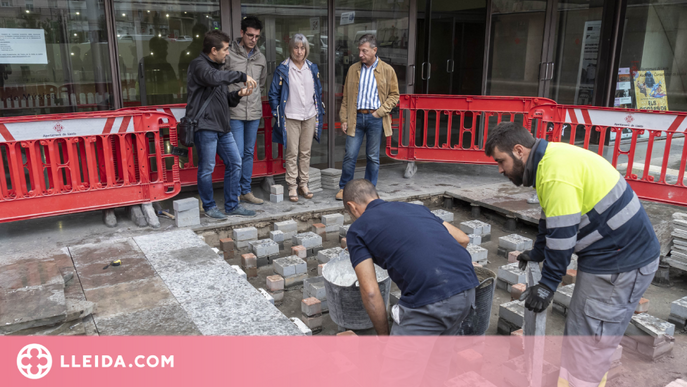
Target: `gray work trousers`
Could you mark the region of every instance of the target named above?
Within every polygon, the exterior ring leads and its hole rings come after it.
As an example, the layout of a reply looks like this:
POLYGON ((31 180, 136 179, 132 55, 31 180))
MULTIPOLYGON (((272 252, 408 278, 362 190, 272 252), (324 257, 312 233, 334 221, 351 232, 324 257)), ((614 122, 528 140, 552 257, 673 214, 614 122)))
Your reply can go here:
POLYGON ((471 309, 475 307, 475 289, 473 288, 441 301, 417 308, 410 308, 397 305, 391 310, 394 321, 391 331, 391 336, 413 336, 391 338, 384 350, 382 365, 380 372, 380 385, 387 386, 403 385, 414 386, 443 386, 449 373, 452 359, 454 355, 456 340, 443 340, 438 336, 456 335, 460 328, 462 322, 468 315, 471 309))
POLYGON ((611 364, 611 357, 619 344, 640 299, 651 283, 659 264, 659 258, 642 267, 628 272, 612 274, 592 274, 579 271, 577 277, 566 321, 559 379, 566 381, 571 386, 597 386, 604 382, 611 364))

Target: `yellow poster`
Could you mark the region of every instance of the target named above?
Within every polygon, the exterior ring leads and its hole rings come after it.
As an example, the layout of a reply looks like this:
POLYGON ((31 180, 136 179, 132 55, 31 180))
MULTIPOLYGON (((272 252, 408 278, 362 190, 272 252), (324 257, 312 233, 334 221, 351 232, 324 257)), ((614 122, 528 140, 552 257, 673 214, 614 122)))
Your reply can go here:
POLYGON ((664 70, 641 70, 634 72, 634 78, 636 105, 636 109, 657 110, 668 110, 667 90, 665 81, 664 70))

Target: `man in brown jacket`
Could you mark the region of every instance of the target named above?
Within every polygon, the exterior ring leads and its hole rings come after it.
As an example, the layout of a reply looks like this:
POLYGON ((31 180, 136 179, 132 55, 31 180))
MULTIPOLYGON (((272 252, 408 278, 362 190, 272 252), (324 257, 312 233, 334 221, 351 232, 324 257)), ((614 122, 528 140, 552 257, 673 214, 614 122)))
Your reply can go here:
MULTIPOLYGON (((240 201, 256 204, 262 204, 263 200, 254 196, 251 189, 254 153, 258 129, 262 115, 262 103, 261 96, 265 85, 267 74, 266 60, 257 45, 263 27, 261 21, 253 16, 247 16, 241 20, 241 38, 232 42, 225 64, 224 69, 243 72, 257 81, 259 86, 250 96, 241 99, 238 105, 230 110, 230 127, 242 161, 242 167, 240 181, 240 201)), ((241 89, 235 85, 228 85, 230 92, 241 89)))
POLYGON ((354 176, 357 157, 364 138, 367 137, 366 148, 367 164, 364 178, 376 186, 378 176, 382 131, 386 137, 392 135, 390 111, 397 105, 399 98, 398 80, 394 69, 377 57, 377 46, 375 37, 369 33, 361 37, 358 45, 360 62, 354 64, 348 69, 340 112, 341 129, 347 136, 340 184, 340 190, 336 196, 336 200, 342 200, 344 187, 354 176))

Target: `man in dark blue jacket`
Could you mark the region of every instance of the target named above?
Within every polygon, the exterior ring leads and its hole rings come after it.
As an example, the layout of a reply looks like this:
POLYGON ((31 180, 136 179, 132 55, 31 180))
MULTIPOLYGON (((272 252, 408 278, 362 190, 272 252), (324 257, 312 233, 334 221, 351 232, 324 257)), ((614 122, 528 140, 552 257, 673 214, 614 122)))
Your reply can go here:
POLYGON ((241 207, 238 202, 241 159, 230 129, 229 118, 229 108, 237 106, 241 97, 248 96, 257 85, 256 81, 242 72, 220 70, 228 54, 230 39, 228 35, 218 30, 213 30, 205 35, 202 53, 189 64, 187 83, 188 95, 186 113, 187 117, 196 117, 206 100, 210 99, 209 104, 198 119, 198 126, 194 136, 194 140, 198 155, 198 189, 206 216, 223 220, 228 215, 255 216, 255 212, 241 207), (219 210, 213 197, 212 174, 214 170, 216 154, 220 156, 225 165, 224 182, 224 200, 225 214, 219 210), (244 82, 247 87, 232 92, 228 91, 227 85, 244 82))

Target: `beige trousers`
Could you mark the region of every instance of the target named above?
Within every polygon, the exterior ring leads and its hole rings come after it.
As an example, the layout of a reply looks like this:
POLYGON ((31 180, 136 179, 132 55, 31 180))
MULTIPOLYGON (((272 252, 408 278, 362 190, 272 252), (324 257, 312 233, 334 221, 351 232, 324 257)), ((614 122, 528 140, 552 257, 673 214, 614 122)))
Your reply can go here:
POLYGON ((286 182, 289 188, 295 188, 298 180, 300 186, 307 186, 309 179, 309 168, 312 144, 314 136, 316 117, 313 117, 304 121, 288 119, 286 119, 286 124, 287 144, 285 152, 285 156, 286 182))

